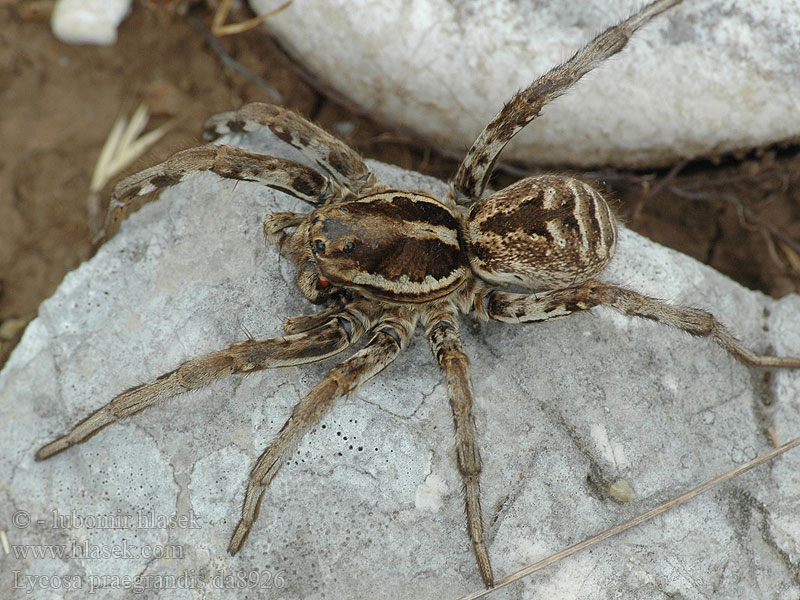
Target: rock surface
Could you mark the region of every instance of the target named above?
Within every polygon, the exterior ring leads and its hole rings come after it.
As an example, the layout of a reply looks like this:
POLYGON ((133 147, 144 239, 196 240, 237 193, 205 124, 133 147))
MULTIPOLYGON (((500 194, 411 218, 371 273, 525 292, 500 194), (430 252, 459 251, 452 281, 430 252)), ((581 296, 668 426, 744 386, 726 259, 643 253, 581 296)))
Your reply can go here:
MULTIPOLYGON (((677 160, 758 147, 800 135, 800 19, 800 5, 796 0, 738 3, 727 0, 698 0, 673 8, 645 25, 622 53, 583 79, 571 92, 545 108, 538 120, 512 142, 503 158, 549 165, 646 167, 672 164, 677 160)), ((598 32, 630 15, 644 3, 638 0, 568 0, 563 2, 500 0, 415 0, 411 2, 365 0, 309 0, 294 4, 268 21, 266 25, 286 49, 328 86, 333 88, 372 115, 392 125, 406 128, 461 154, 513 93, 571 55, 598 32)), ((282 3, 277 0, 250 0, 255 12, 264 13, 282 3)))
MULTIPOLYGON (((297 200, 267 189, 205 175, 174 188, 129 218, 120 232, 89 261, 68 276, 31 325, 0 376, 0 428, 5 450, 0 457, 0 522, 11 551, 0 563, 0 580, 5 598, 79 598, 93 589, 106 598, 122 598, 137 590, 146 598, 456 598, 481 586, 465 531, 460 480, 455 465, 451 419, 444 383, 422 336, 393 365, 334 408, 303 442, 265 494, 258 523, 236 558, 226 553, 251 465, 280 428, 295 403, 333 363, 269 371, 224 380, 110 426, 89 441, 41 464, 32 460, 36 449, 126 388, 159 375, 187 359, 247 337, 280 336, 282 318, 313 310, 292 285, 293 266, 262 241, 261 224, 265 212, 297 209, 297 200)), ((483 460, 482 495, 489 548, 498 578, 647 509, 769 449, 768 424, 784 442, 800 431, 800 373, 775 372, 771 378, 747 369, 705 340, 602 309, 528 327, 464 320, 463 335, 471 359, 483 460), (635 499, 618 504, 606 490, 620 478, 630 484, 635 499)), ((800 531, 800 453, 792 452, 669 513, 493 595, 497 598, 796 598, 800 531)), ((710 308, 755 350, 800 353, 800 297, 775 301, 743 288, 701 264, 622 229, 618 253, 605 278, 672 301, 710 308)), ((378 175, 395 186, 444 192, 443 183, 374 163, 378 175)), ((268 134, 259 134, 240 145, 296 157, 268 134)))

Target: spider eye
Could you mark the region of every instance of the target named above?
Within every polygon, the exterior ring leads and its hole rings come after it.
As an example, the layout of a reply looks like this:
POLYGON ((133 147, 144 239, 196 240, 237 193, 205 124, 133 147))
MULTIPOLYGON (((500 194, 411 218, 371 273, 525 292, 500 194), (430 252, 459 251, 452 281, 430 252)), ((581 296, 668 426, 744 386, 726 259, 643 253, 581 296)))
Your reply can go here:
POLYGON ((354 251, 356 245, 354 242, 350 241, 345 244, 342 249, 342 252, 348 254, 354 251))
POLYGON ((315 240, 314 244, 316 251, 320 253, 324 253, 325 251, 325 243, 321 240, 315 240))

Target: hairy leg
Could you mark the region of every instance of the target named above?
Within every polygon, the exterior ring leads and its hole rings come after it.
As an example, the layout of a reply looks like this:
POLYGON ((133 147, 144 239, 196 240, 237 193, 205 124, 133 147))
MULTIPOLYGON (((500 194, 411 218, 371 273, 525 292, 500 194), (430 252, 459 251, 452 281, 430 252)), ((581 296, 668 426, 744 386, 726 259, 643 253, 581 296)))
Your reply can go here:
POLYGON ((329 173, 342 185, 348 188, 358 195, 363 195, 376 186, 377 181, 358 153, 329 133, 291 110, 264 103, 251 103, 236 111, 222 113, 208 119, 204 127, 204 136, 210 140, 231 132, 255 131, 266 126, 281 139, 297 148, 329 173))
POLYGON ((601 305, 612 308, 624 314, 653 320, 682 330, 694 336, 710 338, 739 361, 750 367, 775 368, 800 368, 800 358, 760 355, 747 348, 740 342, 709 312, 691 307, 671 305, 628 289, 594 280, 590 280, 582 284, 537 295, 531 294, 513 294, 494 291, 488 295, 487 311, 489 318, 507 322, 527 322, 540 321, 567 316, 575 312, 601 305))
POLYGON ((341 188, 337 183, 306 166, 293 161, 252 152, 229 146, 206 145, 181 151, 173 155, 164 162, 123 179, 116 186, 112 195, 103 232, 103 240, 114 234, 127 213, 128 208, 134 198, 171 186, 204 171, 211 171, 225 178, 257 182, 287 193, 312 204, 321 204, 350 196, 350 192, 341 188))
POLYGON ((457 461, 464 485, 467 528, 473 547, 478 567, 486 587, 492 587, 494 582, 492 569, 488 552, 484 539, 479 480, 481 469, 481 462, 477 439, 477 431, 472 413, 473 395, 469 370, 469 361, 462 344, 455 322, 455 312, 450 306, 440 310, 430 311, 423 316, 423 324, 433 353, 446 378, 449 398, 455 426, 457 461))
POLYGON ((582 77, 610 57, 623 49, 634 32, 653 17, 678 3, 682 0, 658 0, 647 5, 638 12, 619 24, 611 27, 596 37, 567 61, 553 68, 535 81, 527 88, 516 93, 480 134, 464 158, 451 182, 450 198, 462 205, 479 199, 485 189, 499 155, 511 138, 534 119, 546 104, 564 93, 582 77))
POLYGON ((285 318, 283 324, 284 330, 289 334, 296 334, 316 328, 328 321, 331 317, 342 310, 341 304, 337 302, 333 305, 319 312, 312 314, 285 318))
POLYGON ((318 422, 337 399, 349 393, 388 366, 405 346, 416 322, 413 309, 401 308, 381 319, 370 342, 360 351, 347 360, 331 369, 317 386, 295 406, 290 417, 274 439, 261 455, 252 469, 242 508, 242 515, 231 538, 228 548, 229 553, 236 554, 248 536, 257 517, 261 502, 266 489, 303 435, 318 422))
POLYGON ((188 391, 205 387, 215 380, 236 373, 246 373, 262 369, 303 364, 318 361, 337 354, 358 340, 374 321, 374 309, 364 303, 349 306, 320 326, 309 331, 285 337, 260 340, 249 340, 233 344, 229 348, 187 361, 174 370, 150 382, 128 389, 75 425, 71 431, 40 448, 36 455, 36 460, 43 460, 85 441, 108 425, 120 419, 137 413, 159 402, 188 391))

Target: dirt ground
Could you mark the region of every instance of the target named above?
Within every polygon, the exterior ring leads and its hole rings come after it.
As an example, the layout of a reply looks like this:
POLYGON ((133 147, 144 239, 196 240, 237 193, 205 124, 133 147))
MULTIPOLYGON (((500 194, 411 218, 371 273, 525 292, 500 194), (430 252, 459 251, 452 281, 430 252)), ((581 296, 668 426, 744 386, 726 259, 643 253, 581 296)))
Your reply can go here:
MULTIPOLYGON (((115 120, 147 98, 156 113, 150 124, 155 128, 177 113, 181 121, 150 151, 139 158, 127 173, 155 164, 177 150, 201 143, 198 132, 207 116, 253 101, 270 101, 260 87, 228 68, 186 17, 171 15, 162 3, 140 1, 120 28, 118 42, 114 47, 68 46, 53 38, 46 14, 37 16, 31 8, 47 7, 47 1, 0 0, 0 185, 0 366, 43 300, 52 294, 64 275, 92 255, 87 212, 88 187, 96 159, 115 120)), ((619 200, 617 211, 622 220, 638 232, 699 259, 745 285, 777 297, 800 290, 800 152, 797 147, 763 149, 715 161, 695 161, 666 172, 597 172, 582 175, 595 180, 619 200)), ((368 119, 317 91, 325 85, 311 85, 263 32, 253 31, 219 40, 228 53, 282 94, 282 104, 296 110, 337 133, 366 156, 442 178, 451 175, 458 163, 423 143, 368 119)), ((508 165, 493 186, 499 188, 519 177, 520 168, 508 165)), ((212 12, 199 6, 191 14, 208 26, 212 12)))

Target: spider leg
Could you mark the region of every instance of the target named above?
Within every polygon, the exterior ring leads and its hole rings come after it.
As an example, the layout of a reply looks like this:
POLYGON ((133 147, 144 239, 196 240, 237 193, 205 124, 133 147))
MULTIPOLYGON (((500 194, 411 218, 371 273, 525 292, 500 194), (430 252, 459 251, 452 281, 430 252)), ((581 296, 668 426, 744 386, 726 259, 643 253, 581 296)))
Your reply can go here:
POLYGON ((284 330, 289 334, 294 334, 310 330, 318 327, 322 324, 329 320, 331 316, 342 310, 341 304, 337 302, 331 306, 319 312, 309 315, 305 315, 285 318, 283 322, 284 330))
POLYGON ((760 355, 747 348, 740 342, 709 312, 692 307, 671 305, 656 299, 622 287, 594 280, 590 280, 582 284, 537 295, 515 294, 494 291, 489 293, 487 310, 489 318, 507 322, 531 322, 563 317, 581 310, 586 310, 598 305, 607 306, 624 314, 653 320, 682 330, 694 336, 710 338, 739 361, 750 367, 773 368, 800 368, 800 358, 760 355))
POLYGON ((456 174, 450 183, 450 199, 464 205, 477 199, 483 194, 500 153, 512 137, 535 118, 546 104, 564 93, 582 77, 611 56, 622 50, 635 31, 653 17, 678 3, 682 0, 659 0, 652 2, 624 21, 605 30, 577 52, 567 61, 553 68, 533 82, 529 87, 516 93, 480 134, 461 163, 456 174))
POLYGON ((288 228, 297 227, 308 217, 305 213, 283 212, 275 212, 267 214, 263 226, 263 230, 265 239, 278 247, 279 249, 283 247, 284 243, 287 239, 291 239, 292 235, 284 231, 288 228))
POLYGON ((137 413, 159 402, 188 391, 205 387, 215 380, 236 373, 245 373, 268 368, 291 366, 318 361, 337 354, 358 340, 374 321, 374 311, 362 302, 362 306, 351 305, 315 329, 287 337, 244 341, 233 344, 227 349, 205 355, 185 362, 176 369, 150 382, 128 389, 75 425, 71 431, 40 448, 36 455, 36 460, 44 460, 86 440, 108 425, 120 419, 137 413))
POLYGON ((160 164, 125 178, 116 185, 110 201, 102 239, 106 239, 115 232, 127 213, 127 208, 135 198, 178 183, 198 173, 212 171, 226 178, 258 182, 287 193, 312 204, 321 204, 349 196, 349 192, 341 188, 336 182, 308 167, 294 161, 247 151, 231 146, 206 145, 178 152, 160 164))
POLYGON ((481 470, 481 461, 477 440, 477 432, 472 412, 473 396, 469 370, 469 361, 462 344, 455 321, 454 312, 450 307, 442 311, 431 311, 423 316, 423 322, 432 351, 446 378, 449 398, 455 424, 457 461, 464 485, 467 530, 472 542, 477 564, 484 583, 487 588, 493 587, 494 583, 492 568, 484 537, 480 496, 479 477, 481 470))
POLYGON ((257 460, 251 472, 242 508, 242 515, 231 538, 228 548, 230 554, 236 554, 248 536, 257 517, 262 499, 266 489, 303 435, 318 422, 338 398, 348 394, 389 365, 406 345, 416 323, 416 316, 412 308, 400 308, 381 319, 374 331, 374 335, 365 347, 347 360, 332 368, 318 385, 294 407, 291 415, 274 439, 257 460))
POLYGON ((369 190, 376 188, 377 180, 357 152, 329 133, 292 111, 274 105, 262 103, 250 103, 238 110, 219 114, 208 119, 204 127, 204 135, 206 139, 212 140, 227 133, 253 131, 267 127, 282 140, 298 149, 329 173, 343 186, 350 189, 357 195, 363 195, 369 190))

